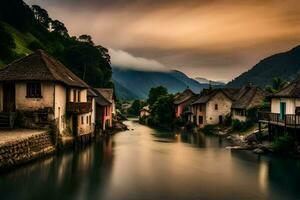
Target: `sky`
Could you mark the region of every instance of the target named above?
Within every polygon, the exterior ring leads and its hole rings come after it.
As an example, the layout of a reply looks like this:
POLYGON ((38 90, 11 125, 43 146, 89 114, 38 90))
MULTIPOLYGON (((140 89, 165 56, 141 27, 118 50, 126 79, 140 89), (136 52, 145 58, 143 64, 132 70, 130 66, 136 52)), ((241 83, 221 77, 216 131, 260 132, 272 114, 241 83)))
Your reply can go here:
POLYGON ((213 80, 229 81, 243 72, 248 70, 261 60, 270 55, 288 50, 300 44, 300 0, 190 0, 186 1, 178 0, 60 0, 24 0, 29 4, 35 4, 39 5, 47 10, 51 18, 60 20, 65 24, 71 35, 91 34, 95 43, 109 48, 113 64, 123 67, 130 67, 135 69, 158 70, 176 69, 182 71, 191 77, 203 77, 213 80))

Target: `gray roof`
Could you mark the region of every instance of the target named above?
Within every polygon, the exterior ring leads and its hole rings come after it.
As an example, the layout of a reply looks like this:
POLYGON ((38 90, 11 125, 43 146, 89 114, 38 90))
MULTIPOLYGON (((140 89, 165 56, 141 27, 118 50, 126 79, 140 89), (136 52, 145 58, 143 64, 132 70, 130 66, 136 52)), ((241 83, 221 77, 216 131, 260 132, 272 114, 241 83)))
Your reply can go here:
POLYGON ((193 91, 189 89, 187 89, 181 93, 179 93, 179 94, 175 96, 174 103, 176 105, 180 104, 187 101, 193 97, 195 95, 193 91))
POLYGON ((224 94, 227 98, 233 101, 235 100, 237 91, 238 91, 237 89, 225 88, 227 89, 223 88, 222 89, 218 88, 219 89, 214 89, 206 90, 206 92, 198 97, 192 104, 192 105, 199 104, 204 104, 206 103, 219 92, 224 94))
POLYGON ((233 102, 232 107, 234 109, 248 109, 256 107, 261 105, 267 95, 267 93, 261 89, 257 87, 250 86, 246 86, 242 88, 241 89, 238 95, 238 99, 237 100, 233 102))
POLYGON ((95 88, 95 90, 96 90, 105 98, 110 102, 112 103, 114 98, 114 90, 111 88, 95 88))
POLYGON ((98 96, 94 96, 95 98, 95 103, 101 106, 106 106, 111 105, 111 102, 106 99, 97 89, 93 88, 89 89, 91 90, 90 93, 91 95, 92 93, 98 96))
POLYGON ((42 50, 39 50, 27 56, 17 60, 9 64, 4 68, 0 72, 0 81, 53 81, 60 82, 69 86, 88 88, 89 86, 82 80, 73 73, 61 63, 52 57, 42 50))
POLYGON ((299 77, 293 81, 285 87, 280 91, 279 92, 269 96, 272 97, 281 97, 296 98, 300 98, 300 77, 299 77))

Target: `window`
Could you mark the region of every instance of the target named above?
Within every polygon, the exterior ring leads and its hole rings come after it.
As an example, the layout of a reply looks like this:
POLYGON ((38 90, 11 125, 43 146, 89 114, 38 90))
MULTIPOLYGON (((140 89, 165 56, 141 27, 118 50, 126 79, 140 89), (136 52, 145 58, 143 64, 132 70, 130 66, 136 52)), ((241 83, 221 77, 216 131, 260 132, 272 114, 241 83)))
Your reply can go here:
POLYGON ((43 97, 41 95, 41 83, 39 82, 30 82, 32 83, 27 83, 27 96, 25 97, 30 98, 39 98, 43 97))
POLYGON ((76 90, 73 90, 73 102, 76 102, 76 90))
POLYGON ((89 116, 86 116, 86 124, 89 124, 89 116))
POLYGON ((108 107, 106 107, 105 110, 105 116, 108 116, 108 107))
POLYGON ((218 110, 218 104, 215 104, 215 110, 218 110))
POLYGON ((91 114, 89 117, 89 123, 91 127, 91 114))
POLYGON ((81 119, 81 123, 83 126, 84 122, 84 117, 82 115, 81 119))
POLYGON ((80 91, 78 89, 78 101, 79 103, 81 99, 80 98, 80 91))

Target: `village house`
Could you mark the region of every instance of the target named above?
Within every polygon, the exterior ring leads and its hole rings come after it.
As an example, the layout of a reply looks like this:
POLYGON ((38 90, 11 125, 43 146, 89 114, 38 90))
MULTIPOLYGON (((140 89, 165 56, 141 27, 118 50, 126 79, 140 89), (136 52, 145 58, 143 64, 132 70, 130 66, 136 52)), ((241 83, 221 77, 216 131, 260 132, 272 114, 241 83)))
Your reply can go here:
POLYGON ((148 106, 144 106, 140 111, 140 118, 146 117, 150 115, 150 111, 149 104, 148 106))
POLYGON ((41 50, 39 50, 34 53, 13 62, 0 71, 0 108, 1 114, 0 123, 2 127, 9 126, 13 127, 13 116, 17 116, 19 122, 23 127, 30 128, 46 128, 50 123, 54 121, 60 134, 64 134, 70 131, 75 136, 80 136, 89 134, 93 131, 92 124, 92 103, 87 100, 87 93, 89 86, 58 61, 41 50))
POLYGON ((96 99, 95 97, 96 105, 96 121, 102 128, 102 130, 106 130, 108 128, 112 128, 113 116, 113 115, 115 111, 115 100, 114 93, 113 89, 105 88, 94 88, 93 90, 97 95, 96 99))
POLYGON ((242 121, 240 122, 245 122, 247 119, 252 118, 256 118, 257 113, 255 109, 256 109, 262 106, 267 95, 267 93, 263 90, 257 87, 251 86, 252 85, 247 85, 240 89, 240 90, 236 99, 233 103, 231 109, 231 113, 232 119, 242 121))
POLYGON ((175 113, 176 118, 179 118, 182 114, 187 105, 188 105, 192 102, 191 101, 195 95, 195 94, 192 90, 188 89, 187 89, 180 93, 178 94, 174 97, 175 113))
POLYGON ((259 126, 261 130, 261 123, 267 123, 269 126, 269 133, 275 132, 279 130, 283 130, 280 132, 284 132, 284 130, 289 130, 293 132, 296 132, 300 130, 300 78, 297 78, 292 82, 277 93, 267 96, 271 103, 271 112, 259 112, 259 126))
POLYGON ((196 124, 200 129, 207 125, 212 125, 223 124, 226 115, 229 115, 231 112, 231 108, 232 104, 235 100, 238 89, 208 89, 203 91, 199 98, 194 101, 191 105, 190 119, 192 123, 196 124))

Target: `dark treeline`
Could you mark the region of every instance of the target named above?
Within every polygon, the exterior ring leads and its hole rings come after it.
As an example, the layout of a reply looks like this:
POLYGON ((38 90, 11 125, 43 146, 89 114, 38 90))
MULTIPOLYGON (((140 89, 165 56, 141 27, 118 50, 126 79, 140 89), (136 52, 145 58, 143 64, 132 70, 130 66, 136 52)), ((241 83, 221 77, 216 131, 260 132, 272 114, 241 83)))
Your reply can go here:
POLYGON ((35 5, 31 7, 27 5, 21 0, 0 1, 0 61, 3 64, 7 64, 16 59, 26 55, 26 54, 21 51, 17 51, 16 41, 12 32, 11 31, 11 27, 23 35, 30 35, 27 40, 24 48, 34 51, 38 49, 43 49, 55 57, 68 67, 73 72, 92 86, 97 87, 113 87, 111 80, 112 71, 110 63, 110 57, 106 48, 99 45, 95 45, 90 35, 82 35, 77 38, 69 35, 67 27, 61 22, 50 17, 45 9, 35 5))

